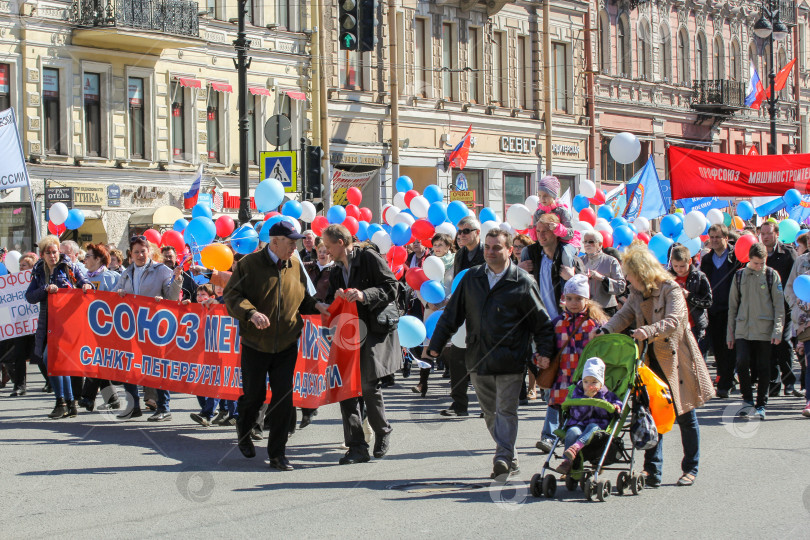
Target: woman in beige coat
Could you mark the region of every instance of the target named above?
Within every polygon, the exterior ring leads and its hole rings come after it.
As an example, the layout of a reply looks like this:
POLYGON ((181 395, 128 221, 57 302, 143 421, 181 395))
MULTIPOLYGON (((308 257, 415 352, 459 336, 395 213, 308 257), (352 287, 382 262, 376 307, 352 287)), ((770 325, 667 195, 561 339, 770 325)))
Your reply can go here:
MULTIPOLYGON (((693 485, 698 471, 699 457, 699 426, 695 410, 715 395, 706 365, 690 330, 687 307, 682 290, 643 244, 634 243, 623 256, 623 271, 631 287, 628 302, 601 328, 604 333, 618 333, 629 327, 635 328, 632 337, 639 341, 649 340, 647 360, 651 369, 669 385, 681 434, 684 456, 681 464, 683 473, 677 485, 693 485)), ((645 453, 644 467, 648 487, 660 486, 662 471, 662 436, 659 437, 658 445, 645 453)))

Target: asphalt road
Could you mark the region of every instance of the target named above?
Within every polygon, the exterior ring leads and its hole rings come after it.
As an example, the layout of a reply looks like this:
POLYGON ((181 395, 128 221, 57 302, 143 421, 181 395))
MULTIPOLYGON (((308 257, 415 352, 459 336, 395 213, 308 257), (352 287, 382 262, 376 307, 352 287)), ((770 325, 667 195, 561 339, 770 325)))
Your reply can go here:
POLYGON ((289 473, 270 470, 262 447, 255 459, 244 459, 235 446, 235 428, 202 428, 188 418, 198 408, 195 397, 176 394, 172 400, 174 421, 157 425, 140 420, 122 423, 103 413, 81 413, 76 419, 48 420, 54 396, 41 393, 41 376, 32 368, 29 374, 31 392, 23 398, 8 398, 10 387, 0 391, 0 486, 3 496, 0 530, 1 538, 80 536, 88 538, 213 537, 372 538, 389 537, 412 538, 593 537, 810 538, 810 419, 801 418, 802 398, 772 398, 765 422, 734 420, 740 399, 714 400, 701 410, 701 469, 694 487, 675 487, 682 455, 677 426, 666 438, 664 486, 635 496, 613 496, 603 503, 586 501, 581 491, 570 493, 561 484, 554 499, 532 498, 527 483, 543 462, 534 445, 541 429, 545 407, 538 401, 521 408, 519 439, 521 473, 504 485, 489 479, 493 445, 475 405, 468 419, 444 419, 436 413, 447 404, 448 382, 438 378, 425 399, 411 392, 413 377, 384 392, 393 430, 391 454, 367 464, 340 467, 342 433, 338 405, 323 407, 312 425, 292 436, 287 455, 298 469, 289 473))

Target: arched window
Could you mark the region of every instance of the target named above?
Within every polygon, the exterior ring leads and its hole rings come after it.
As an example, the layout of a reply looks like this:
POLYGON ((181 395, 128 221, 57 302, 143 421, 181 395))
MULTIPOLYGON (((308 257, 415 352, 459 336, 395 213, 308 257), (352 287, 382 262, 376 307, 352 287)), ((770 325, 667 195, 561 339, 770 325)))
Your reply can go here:
POLYGON ((723 41, 720 36, 716 36, 714 41, 712 53, 712 77, 717 80, 726 78, 725 72, 724 59, 725 54, 723 41))
POLYGON ((610 26, 607 12, 601 11, 599 17, 599 37, 600 41, 599 46, 599 64, 601 72, 608 74, 610 73, 610 52, 611 48, 610 41, 610 26))
MULTIPOLYGON (((778 54, 778 58, 777 69, 780 70, 784 68, 787 64, 786 52, 784 48, 780 48, 778 54)), ((789 99, 790 93, 790 85, 786 83, 785 85, 779 93, 779 99, 784 100, 789 99)))
POLYGON ((652 47, 652 39, 650 25, 646 20, 642 20, 639 24, 638 31, 638 65, 639 77, 645 80, 651 80, 652 70, 652 59, 651 55, 652 47))
POLYGON ((678 82, 682 85, 688 85, 690 81, 689 39, 686 29, 682 28, 678 34, 677 46, 678 48, 677 54, 678 70, 678 82))
POLYGON ((617 55, 619 76, 626 77, 632 77, 631 41, 628 18, 625 14, 619 17, 617 27, 617 55))
POLYGON ((701 32, 697 36, 696 42, 695 67, 695 80, 698 81, 708 79, 706 56, 707 56, 707 51, 705 35, 701 32))
POLYGON ((757 52, 756 44, 752 42, 749 46, 748 54, 749 62, 754 65, 754 67, 760 75, 760 79, 763 79, 763 75, 759 61, 759 56, 757 52))
POLYGON ((662 24, 659 29, 660 35, 659 57, 660 73, 661 80, 665 82, 674 82, 674 74, 672 70, 671 52, 672 46, 670 29, 668 25, 662 24))
POLYGON ((740 46, 736 38, 732 40, 730 63, 730 79, 736 81, 742 81, 742 70, 740 54, 740 46))

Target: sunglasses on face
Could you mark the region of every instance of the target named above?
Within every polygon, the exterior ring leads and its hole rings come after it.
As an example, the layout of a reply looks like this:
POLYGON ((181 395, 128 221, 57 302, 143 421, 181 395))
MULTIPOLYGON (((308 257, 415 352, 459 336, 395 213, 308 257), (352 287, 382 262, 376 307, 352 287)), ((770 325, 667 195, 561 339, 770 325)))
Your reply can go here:
POLYGON ((130 238, 130 243, 132 243, 140 241, 147 241, 147 239, 145 236, 141 235, 135 235, 130 238))
POLYGON ((597 242, 594 240, 584 240, 583 244, 594 244, 597 242))
POLYGON ((472 233, 473 232, 479 230, 477 229, 466 228, 464 229, 460 229, 458 230, 458 234, 463 234, 467 235, 472 233))

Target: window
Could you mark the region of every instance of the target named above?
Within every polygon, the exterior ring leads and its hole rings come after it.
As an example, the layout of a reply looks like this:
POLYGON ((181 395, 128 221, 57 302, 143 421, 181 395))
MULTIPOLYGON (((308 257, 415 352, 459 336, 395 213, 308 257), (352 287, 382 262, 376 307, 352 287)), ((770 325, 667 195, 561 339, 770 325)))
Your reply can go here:
POLYGON ((427 21, 424 19, 415 19, 414 24, 414 95, 423 97, 427 97, 427 89, 428 85, 427 74, 427 45, 426 41, 427 33, 427 21))
MULTIPOLYGON (((778 53, 778 69, 780 70, 784 68, 787 64, 787 60, 785 50, 781 47, 778 53)), ((789 99, 790 85, 786 82, 785 86, 779 91, 779 96, 778 96, 780 100, 785 100, 789 99)))
POLYGON ((651 75, 651 33, 649 23, 642 21, 639 26, 638 39, 638 65, 639 77, 644 80, 649 80, 651 75))
POLYGON ((276 0, 276 23, 282 28, 287 30, 291 29, 291 19, 290 4, 289 0, 276 0))
POLYGON ((185 125, 187 116, 184 95, 184 90, 178 82, 171 82, 171 90, 173 98, 172 107, 172 120, 171 124, 172 130, 172 151, 174 159, 183 160, 189 160, 187 155, 185 125))
POLYGON ((100 103, 100 82, 101 76, 97 73, 83 73, 83 90, 85 138, 85 155, 95 157, 101 156, 102 133, 100 103))
POLYGON ((788 154, 792 153, 791 150, 791 145, 789 144, 782 144, 782 147, 781 154, 788 154))
POLYGON ((618 69, 620 77, 628 77, 632 76, 632 69, 629 24, 626 16, 621 16, 618 21, 617 30, 617 39, 618 69))
POLYGON ((713 52, 712 50, 713 56, 712 77, 717 80, 721 79, 725 79, 725 71, 724 60, 725 52, 723 43, 719 35, 714 40, 713 52))
POLYGON ((641 151, 639 156, 635 162, 625 165, 617 163, 612 157, 609 151, 610 138, 603 138, 601 150, 601 180, 604 182, 624 182, 628 180, 646 164, 648 158, 649 146, 650 142, 646 141, 641 141, 641 151))
POLYGON ((660 75, 663 82, 674 82, 672 70, 671 52, 672 48, 671 37, 669 26, 662 24, 659 29, 661 37, 659 51, 660 58, 659 59, 661 72, 660 75))
MULTIPOLYGON (((755 43, 751 43, 749 46, 749 50, 748 52, 749 56, 749 60, 754 66, 758 73, 761 73, 757 51, 755 43)), ((762 78, 762 75, 759 76, 762 78)), ((764 85, 764 80, 763 83, 764 85)))
POLYGON ((491 101, 497 103, 501 104, 505 101, 503 93, 503 82, 507 74, 504 68, 503 57, 503 52, 504 36, 503 32, 495 32, 493 36, 492 55, 492 97, 491 101))
POLYGON ((6 110, 11 107, 10 100, 10 66, 7 64, 0 64, 0 110, 6 110))
POLYGON ((741 79, 740 54, 740 47, 739 43, 736 39, 732 41, 730 64, 730 79, 734 81, 738 81, 741 79))
POLYGON ((257 103, 260 98, 258 96, 248 97, 247 103, 248 111, 248 158, 249 162, 254 164, 258 163, 256 152, 256 126, 260 123, 257 114, 259 109, 257 103))
POLYGON ((216 0, 206 0, 206 10, 210 17, 216 18, 217 13, 216 12, 216 0))
POLYGON ((552 43, 553 63, 552 94, 554 101, 554 110, 567 113, 568 109, 569 83, 567 60, 567 46, 562 43, 552 43))
POLYGON ((805 24, 801 23, 797 25, 798 33, 798 41, 799 45, 798 58, 797 63, 799 64, 799 68, 802 70, 806 69, 806 52, 807 46, 806 42, 807 36, 805 24))
POLYGON ((473 103, 480 103, 481 99, 480 92, 481 92, 480 83, 480 72, 482 68, 480 44, 481 32, 481 28, 469 28, 468 41, 468 67, 470 70, 468 73, 468 85, 469 101, 473 103))
POLYGON ((293 137, 285 144, 278 147, 277 150, 287 151, 292 150, 292 142, 296 133, 295 124, 292 113, 292 99, 285 94, 281 99, 281 106, 279 107, 278 114, 284 115, 290 120, 293 137))
POLYGON ((246 21, 253 25, 257 25, 257 21, 255 17, 255 12, 253 4, 253 0, 246 0, 245 4, 246 10, 246 21))
POLYGON ((220 162, 220 120, 219 93, 213 90, 213 88, 209 88, 207 98, 207 119, 206 123, 207 133, 207 155, 210 162, 220 162))
POLYGON ((137 159, 145 159, 145 117, 144 112, 145 108, 144 95, 144 79, 139 77, 128 77, 128 107, 130 134, 130 157, 137 159))
POLYGON ((461 171, 457 169, 452 170, 453 185, 457 185, 461 182, 466 182, 467 186, 467 190, 474 192, 475 202, 466 204, 472 208, 478 208, 482 207, 487 203, 485 198, 486 188, 484 180, 484 171, 480 170, 472 170, 466 169, 461 171))
POLYGON ((504 184, 503 188, 504 200, 504 206, 503 210, 505 215, 508 208, 515 204, 523 204, 529 194, 529 181, 530 175, 524 173, 504 172, 504 184))
POLYGON ((745 154, 745 152, 744 141, 743 141, 737 140, 739 141, 735 141, 735 154, 741 155, 745 154))
POLYGON ((451 71, 454 65, 453 60, 453 51, 454 41, 452 37, 452 25, 448 23, 442 23, 442 87, 443 97, 448 100, 453 100, 454 95, 453 80, 453 74, 451 71))
POLYGON ((699 81, 708 79, 706 56, 707 56, 706 43, 705 37, 703 33, 699 33, 696 40, 695 69, 696 67, 695 75, 695 79, 699 81))
POLYGON ((43 90, 44 128, 44 149, 47 154, 62 154, 61 138, 61 134, 59 84, 59 70, 51 68, 44 68, 42 76, 43 90))
POLYGON ((532 98, 531 93, 531 71, 528 69, 531 63, 530 56, 531 55, 529 36, 518 36, 517 41, 517 107, 524 109, 528 109, 532 98))
MULTIPOLYGON (((767 77, 769 80, 769 72, 770 74, 772 60, 770 44, 766 42, 763 48, 764 64, 763 70, 760 74, 760 78, 767 77)), ((765 84, 764 79, 762 83, 766 86, 771 83, 765 84)))
POLYGON ((362 54, 357 51, 340 51, 339 62, 339 75, 342 88, 352 90, 362 90, 363 82, 362 54))
POLYGON ((689 41, 688 35, 685 29, 682 28, 679 33, 677 42, 678 52, 677 60, 678 62, 678 82, 682 85, 687 85, 690 80, 689 41))
POLYGON ((605 11, 601 11, 599 18, 599 30, 598 30, 600 39, 599 54, 599 63, 601 71, 606 74, 610 74, 610 52, 611 48, 610 41, 610 27, 608 15, 605 11))

